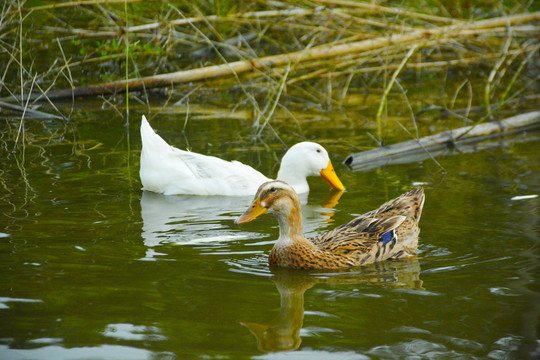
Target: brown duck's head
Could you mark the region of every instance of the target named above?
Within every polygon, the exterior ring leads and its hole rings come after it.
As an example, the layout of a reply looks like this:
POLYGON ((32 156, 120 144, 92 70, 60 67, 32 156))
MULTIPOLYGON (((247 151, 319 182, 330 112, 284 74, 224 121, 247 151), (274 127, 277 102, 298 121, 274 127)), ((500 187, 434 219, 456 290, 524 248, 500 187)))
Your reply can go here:
POLYGON ((300 203, 297 194, 291 186, 282 181, 270 181, 261 185, 258 190, 252 203, 245 213, 235 220, 235 224, 240 224, 248 222, 267 212, 277 215, 283 215, 287 216, 294 209, 300 210, 300 203))

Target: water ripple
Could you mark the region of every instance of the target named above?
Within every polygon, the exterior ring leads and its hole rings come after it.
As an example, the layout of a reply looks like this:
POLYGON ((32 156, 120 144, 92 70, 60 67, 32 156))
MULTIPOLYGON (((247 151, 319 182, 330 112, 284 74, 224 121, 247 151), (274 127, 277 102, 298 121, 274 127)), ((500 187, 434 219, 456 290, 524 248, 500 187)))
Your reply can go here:
MULTIPOLYGON (((259 276, 269 277, 273 275, 270 270, 268 264, 268 256, 265 252, 260 252, 254 257, 249 257, 242 259, 228 259, 224 261, 231 266, 230 271, 232 272, 248 274, 259 276)), ((246 253, 251 253, 249 252, 243 252, 246 253)))
POLYGON ((103 336, 110 337, 120 340, 143 341, 143 340, 156 341, 164 340, 167 338, 159 333, 162 331, 158 328, 153 326, 137 326, 132 324, 126 323, 120 323, 116 324, 109 324, 103 332, 103 336))
POLYGON ((434 292, 425 290, 415 289, 403 288, 399 288, 397 289, 393 289, 394 292, 404 293, 416 295, 425 296, 439 296, 442 294, 434 292))
POLYGON ((44 302, 40 299, 34 299, 16 298, 4 297, 0 297, 0 309, 9 309, 9 307, 6 303, 12 302, 29 303, 39 303, 44 302))
POLYGON ((521 296, 518 294, 512 293, 512 290, 506 287, 491 287, 493 288, 489 288, 489 290, 492 294, 502 296, 521 296))
POLYGON ((54 345, 33 349, 10 349, 4 345, 0 345, 0 358, 5 359, 19 360, 28 359, 41 360, 58 359, 69 360, 92 359, 126 360, 133 359, 141 360, 142 359, 174 359, 175 355, 168 353, 157 353, 142 349, 132 347, 116 345, 102 345, 94 347, 80 347, 66 348, 54 345))
POLYGON ((369 357, 352 351, 330 351, 320 350, 304 349, 299 351, 289 352, 282 352, 270 353, 254 357, 253 359, 283 359, 306 360, 322 359, 343 360, 369 360, 369 357))
POLYGON ((457 270, 466 267, 484 264, 493 262, 497 262, 507 260, 512 258, 508 256, 502 257, 480 261, 473 261, 477 259, 477 257, 463 259, 453 259, 454 262, 459 261, 466 261, 465 263, 457 264, 456 265, 442 266, 424 270, 422 271, 424 274, 431 273, 447 272, 457 270))
POLYGON ((396 344, 379 346, 373 348, 368 351, 367 354, 383 359, 399 359, 410 358, 433 359, 439 359, 443 358, 448 359, 452 358, 467 359, 476 359, 476 357, 451 350, 442 344, 437 343, 420 339, 416 339, 408 342, 400 342, 396 344))
POLYGON ((324 335, 322 334, 333 333, 339 333, 342 331, 335 329, 320 327, 316 327, 312 326, 314 327, 305 327, 300 330, 300 334, 298 334, 302 337, 320 337, 324 335))

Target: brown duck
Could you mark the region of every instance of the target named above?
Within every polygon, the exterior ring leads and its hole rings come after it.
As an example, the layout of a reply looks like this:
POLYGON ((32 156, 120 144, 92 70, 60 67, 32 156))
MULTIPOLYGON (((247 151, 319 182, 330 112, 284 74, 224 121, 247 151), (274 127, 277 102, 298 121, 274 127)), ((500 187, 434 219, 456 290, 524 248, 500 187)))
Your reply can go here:
POLYGON ((281 181, 269 181, 260 186, 253 202, 246 212, 234 222, 238 224, 248 222, 267 212, 275 215, 279 221, 280 235, 269 256, 269 264, 273 267, 286 267, 298 269, 335 269, 359 266, 379 261, 395 259, 413 256, 417 249, 419 229, 418 225, 424 202, 424 189, 415 189, 384 204, 377 209, 364 214, 326 233, 307 239, 302 235, 302 216, 300 203, 297 195, 291 186, 281 181))

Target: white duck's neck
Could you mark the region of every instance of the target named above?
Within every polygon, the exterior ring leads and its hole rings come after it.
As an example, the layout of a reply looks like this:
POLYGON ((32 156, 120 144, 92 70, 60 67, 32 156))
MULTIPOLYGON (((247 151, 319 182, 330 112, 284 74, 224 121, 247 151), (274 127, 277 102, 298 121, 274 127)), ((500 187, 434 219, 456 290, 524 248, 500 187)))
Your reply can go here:
POLYGON ((309 192, 309 186, 307 181, 306 176, 302 176, 297 173, 290 172, 283 169, 281 169, 278 173, 277 179, 285 182, 292 186, 295 191, 299 194, 305 193, 309 192))

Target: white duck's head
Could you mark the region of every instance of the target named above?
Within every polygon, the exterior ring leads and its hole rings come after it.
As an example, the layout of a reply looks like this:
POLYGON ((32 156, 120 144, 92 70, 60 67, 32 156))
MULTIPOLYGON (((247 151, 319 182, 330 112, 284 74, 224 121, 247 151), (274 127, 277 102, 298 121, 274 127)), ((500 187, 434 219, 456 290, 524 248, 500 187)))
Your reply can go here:
POLYGON ((283 157, 277 179, 285 182, 289 184, 295 189, 297 193, 309 192, 309 187, 306 178, 310 176, 318 175, 328 182, 330 186, 339 190, 345 190, 344 186, 337 176, 331 162, 327 151, 319 144, 312 142, 301 142, 291 147, 283 157))

